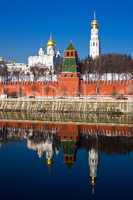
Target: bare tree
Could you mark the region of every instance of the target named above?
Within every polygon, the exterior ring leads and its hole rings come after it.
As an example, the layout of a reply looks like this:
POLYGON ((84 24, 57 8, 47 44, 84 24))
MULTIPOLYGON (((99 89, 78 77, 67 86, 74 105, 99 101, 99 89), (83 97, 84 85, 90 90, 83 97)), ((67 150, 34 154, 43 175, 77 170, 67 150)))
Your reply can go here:
POLYGON ((87 58, 80 61, 80 65, 81 71, 82 74, 89 73, 97 73, 101 74, 106 73, 132 73, 133 75, 133 58, 132 60, 131 56, 118 54, 109 54, 105 55, 102 55, 94 60, 91 59, 93 58, 87 58))

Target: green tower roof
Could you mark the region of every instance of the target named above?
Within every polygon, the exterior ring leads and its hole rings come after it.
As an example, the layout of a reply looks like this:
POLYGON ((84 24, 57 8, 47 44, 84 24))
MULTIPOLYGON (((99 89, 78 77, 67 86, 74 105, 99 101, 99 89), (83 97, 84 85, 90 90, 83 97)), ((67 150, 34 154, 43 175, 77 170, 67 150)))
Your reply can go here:
POLYGON ((63 66, 62 71, 65 72, 70 72, 74 73, 78 71, 78 57, 77 52, 73 44, 71 42, 66 49, 65 52, 63 62, 63 66), (71 52, 72 51, 74 52, 71 52))
POLYGON ((76 50, 73 44, 71 42, 68 47, 67 46, 66 50, 76 50))

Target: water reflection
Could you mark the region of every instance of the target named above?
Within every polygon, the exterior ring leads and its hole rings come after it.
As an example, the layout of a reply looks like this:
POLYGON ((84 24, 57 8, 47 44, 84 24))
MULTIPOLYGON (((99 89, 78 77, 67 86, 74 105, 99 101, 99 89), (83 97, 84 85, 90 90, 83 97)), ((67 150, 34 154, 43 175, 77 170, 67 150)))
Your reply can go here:
POLYGON ((125 154, 130 153, 133 149, 133 128, 131 125, 105 124, 93 124, 59 123, 35 123, 32 121, 25 122, 21 121, 12 121, 2 120, 0 123, 0 143, 1 147, 8 143, 14 141, 26 141, 26 145, 29 150, 33 150, 37 153, 38 157, 43 159, 48 167, 52 167, 55 162, 55 155, 58 156, 62 151, 63 153, 64 164, 69 168, 72 168, 76 163, 79 149, 83 149, 87 152, 88 156, 89 180, 91 184, 93 193, 96 185, 97 174, 100 158, 100 153, 113 154, 125 154))
POLYGON ((13 112, 0 112, 0 119, 15 120, 32 120, 41 121, 60 122, 71 122, 90 123, 108 123, 127 124, 133 124, 133 115, 111 114, 101 114, 89 113, 91 114, 77 112, 73 113, 74 112, 55 113, 51 113, 35 112, 15 112, 11 111, 13 112))

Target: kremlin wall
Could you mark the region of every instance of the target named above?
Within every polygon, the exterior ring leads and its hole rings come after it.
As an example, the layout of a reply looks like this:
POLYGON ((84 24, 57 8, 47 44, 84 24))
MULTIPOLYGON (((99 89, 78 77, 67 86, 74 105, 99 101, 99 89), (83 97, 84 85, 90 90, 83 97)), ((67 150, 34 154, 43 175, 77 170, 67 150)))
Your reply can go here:
POLYGON ((71 42, 66 50, 65 49, 62 71, 58 76, 56 81, 40 82, 42 81, 29 81, 9 82, 3 83, 5 82, 0 82, 0 95, 5 94, 9 97, 64 97, 83 97, 99 95, 102 96, 112 96, 110 97, 124 95, 129 96, 133 95, 133 80, 125 80, 105 81, 101 80, 95 81, 86 81, 81 78, 80 70, 78 66, 78 57, 77 52, 74 47, 72 43, 71 42))
POLYGON ((69 74, 69 76, 65 77, 62 75, 59 77, 57 82, 50 82, 46 83, 42 82, 12 82, 5 84, 1 82, 0 85, 0 95, 5 94, 9 97, 61 97, 79 97, 79 95, 82 97, 93 96, 97 95, 97 89, 98 91, 98 95, 105 96, 109 96, 113 97, 114 94, 121 95, 132 96, 133 94, 133 80, 127 81, 112 81, 114 82, 108 81, 90 82, 86 82, 82 80, 77 76, 73 74, 69 74))

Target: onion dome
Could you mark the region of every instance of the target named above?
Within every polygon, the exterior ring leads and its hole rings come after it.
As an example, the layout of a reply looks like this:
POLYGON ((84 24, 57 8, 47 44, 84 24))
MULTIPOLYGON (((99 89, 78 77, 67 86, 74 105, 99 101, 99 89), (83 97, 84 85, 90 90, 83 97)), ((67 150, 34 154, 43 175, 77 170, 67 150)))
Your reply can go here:
POLYGON ((49 40, 47 44, 47 46, 55 46, 55 44, 56 44, 54 40, 49 40))
POLYGON ((52 39, 52 35, 50 33, 50 37, 47 43, 47 46, 55 46, 56 42, 52 39))

